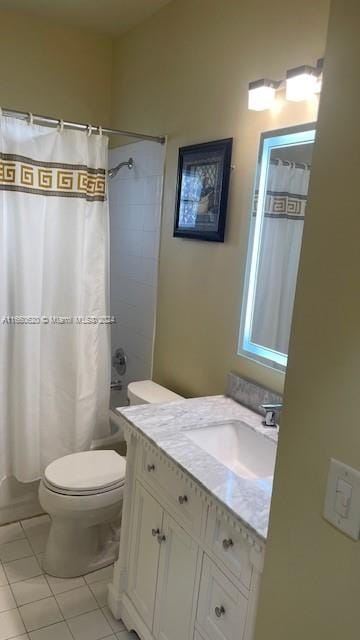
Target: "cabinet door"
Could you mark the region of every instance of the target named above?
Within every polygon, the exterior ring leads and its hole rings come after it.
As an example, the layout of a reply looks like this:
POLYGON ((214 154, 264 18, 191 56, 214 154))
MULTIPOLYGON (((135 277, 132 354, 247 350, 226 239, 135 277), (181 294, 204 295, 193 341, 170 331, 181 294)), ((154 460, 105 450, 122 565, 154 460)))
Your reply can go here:
POLYGON ((134 500, 134 507, 131 534, 129 572, 129 584, 128 593, 139 614, 151 631, 153 623, 155 601, 157 582, 160 546, 156 532, 162 530, 163 511, 158 502, 137 482, 134 500))
POLYGON ((245 595, 238 589, 232 583, 205 554, 203 560, 202 573, 197 614, 197 621, 200 626, 203 633, 210 640, 242 640, 244 637, 244 632, 247 614, 248 601, 245 595))
POLYGON ((192 623, 193 619, 193 606, 198 554, 198 546, 188 534, 165 512, 162 532, 165 539, 161 544, 158 583, 153 635, 159 640, 192 640, 194 631, 192 623))

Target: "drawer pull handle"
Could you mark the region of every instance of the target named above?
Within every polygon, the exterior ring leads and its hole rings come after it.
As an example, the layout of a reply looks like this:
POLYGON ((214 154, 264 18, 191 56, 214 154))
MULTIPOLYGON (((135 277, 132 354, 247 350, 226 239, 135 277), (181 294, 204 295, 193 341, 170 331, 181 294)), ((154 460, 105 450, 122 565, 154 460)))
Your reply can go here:
POLYGON ((147 470, 149 473, 153 471, 155 471, 155 465, 153 464, 148 464, 147 466, 147 470))
POLYGON ((158 535, 157 538, 159 544, 160 544, 166 541, 166 536, 164 535, 158 535))
POLYGON ((224 539, 222 543, 222 545, 225 551, 226 551, 230 548, 234 546, 234 544, 231 538, 227 539, 224 539))
POLYGON ((185 495, 180 495, 178 498, 178 500, 181 505, 188 502, 188 497, 185 495))
POLYGON ((215 613, 218 618, 223 617, 221 616, 225 615, 225 609, 223 605, 220 606, 222 607, 215 607, 215 613))
POLYGON ((153 528, 152 531, 152 536, 155 537, 159 535, 160 534, 160 530, 158 527, 157 529, 153 528))

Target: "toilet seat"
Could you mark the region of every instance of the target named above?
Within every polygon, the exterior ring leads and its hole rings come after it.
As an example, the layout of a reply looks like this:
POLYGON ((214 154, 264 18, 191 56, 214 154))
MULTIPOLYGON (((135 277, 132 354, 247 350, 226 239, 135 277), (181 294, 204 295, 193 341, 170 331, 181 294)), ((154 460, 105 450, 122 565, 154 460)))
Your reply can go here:
POLYGON ((116 490, 124 485, 126 466, 126 460, 113 450, 98 450, 76 453, 65 456, 49 464, 44 473, 43 484, 51 491, 62 495, 75 496, 87 496, 96 495, 116 490))

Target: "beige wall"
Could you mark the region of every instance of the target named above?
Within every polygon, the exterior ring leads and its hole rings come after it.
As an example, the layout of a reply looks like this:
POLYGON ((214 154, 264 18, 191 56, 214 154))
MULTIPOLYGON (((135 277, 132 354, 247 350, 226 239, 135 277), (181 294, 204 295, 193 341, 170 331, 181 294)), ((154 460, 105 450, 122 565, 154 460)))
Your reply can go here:
POLYGON ((333 0, 326 58, 325 85, 320 109, 318 141, 315 150, 309 206, 305 229, 285 395, 286 407, 282 423, 271 518, 270 537, 268 545, 256 640, 358 640, 360 633, 360 609, 359 605, 360 561, 359 546, 321 518, 330 456, 360 469, 359 381, 360 343, 360 303, 359 290, 360 252, 359 248, 360 224, 358 201, 360 131, 359 124, 360 79, 358 64, 360 57, 360 7, 357 0, 347 0, 345 12, 343 0, 333 0))
POLYGON ((250 202, 260 133, 265 130, 314 120, 317 104, 284 104, 277 113, 256 113, 247 111, 247 86, 249 81, 266 76, 277 79, 284 77, 286 69, 305 63, 313 64, 324 52, 329 0, 303 0, 297 12, 294 3, 283 0, 254 0, 243 2, 236 0, 175 0, 153 17, 121 38, 116 45, 113 93, 113 123, 151 133, 169 134, 167 156, 160 266, 159 292, 154 374, 156 380, 184 394, 197 395, 223 392, 227 372, 232 369, 278 390, 282 390, 283 376, 236 355, 242 284, 246 254, 250 202), (231 136, 234 140, 233 162, 237 168, 232 173, 226 241, 223 245, 172 238, 178 146, 231 136))
POLYGON ((106 124, 110 118, 112 43, 110 38, 99 36, 77 29, 55 25, 54 23, 25 15, 0 12, 0 106, 81 121, 106 124))

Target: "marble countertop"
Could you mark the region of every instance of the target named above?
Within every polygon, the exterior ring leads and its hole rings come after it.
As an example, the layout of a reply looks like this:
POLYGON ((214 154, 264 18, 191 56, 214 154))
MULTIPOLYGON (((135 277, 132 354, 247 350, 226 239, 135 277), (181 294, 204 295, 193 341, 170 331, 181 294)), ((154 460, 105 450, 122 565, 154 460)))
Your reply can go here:
POLYGON ((154 445, 167 455, 196 481, 200 484, 204 490, 228 508, 236 518, 261 540, 266 541, 267 535, 272 489, 272 478, 247 479, 238 476, 215 458, 190 440, 186 435, 186 431, 219 423, 234 420, 243 422, 263 436, 277 441, 277 433, 269 428, 264 428, 261 423, 261 416, 226 396, 212 396, 175 402, 159 405, 151 404, 115 409, 118 413, 130 423, 134 429, 139 431, 154 445))

